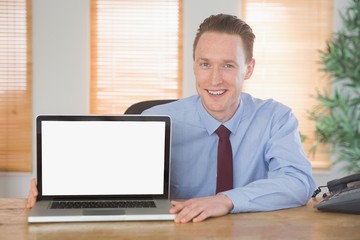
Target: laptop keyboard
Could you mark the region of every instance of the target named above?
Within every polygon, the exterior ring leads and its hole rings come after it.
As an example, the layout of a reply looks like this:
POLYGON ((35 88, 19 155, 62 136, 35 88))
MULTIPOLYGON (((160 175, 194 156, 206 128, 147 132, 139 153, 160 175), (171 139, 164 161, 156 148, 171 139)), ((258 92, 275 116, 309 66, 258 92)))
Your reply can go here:
POLYGON ((133 201, 115 200, 117 201, 53 201, 50 208, 53 209, 65 209, 86 208, 155 208, 156 206, 154 202, 154 201, 149 200, 133 201))

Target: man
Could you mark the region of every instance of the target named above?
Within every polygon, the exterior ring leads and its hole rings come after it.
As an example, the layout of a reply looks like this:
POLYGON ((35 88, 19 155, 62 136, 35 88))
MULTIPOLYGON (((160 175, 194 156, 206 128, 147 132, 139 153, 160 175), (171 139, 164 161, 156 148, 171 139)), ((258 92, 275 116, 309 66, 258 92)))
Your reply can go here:
MULTIPOLYGON (((251 28, 244 22, 234 16, 220 14, 211 16, 200 25, 193 45, 193 67, 198 95, 179 100, 172 103, 158 106, 145 111, 144 114, 153 114, 170 115, 173 121, 171 173, 171 199, 190 199, 183 201, 172 201, 173 206, 169 211, 176 214, 175 222, 181 223, 202 221, 210 217, 217 217, 232 213, 256 211, 268 211, 305 205, 316 187, 311 175, 311 166, 303 152, 298 131, 298 122, 289 108, 273 100, 260 100, 242 92, 243 82, 251 77, 255 64, 252 53, 253 49, 254 35, 251 28), (230 187, 217 191, 217 179, 218 174, 217 159, 219 139, 216 131, 223 124, 230 132, 232 168, 230 187)), ((35 180, 33 180, 27 207, 33 206, 37 193, 35 180)))

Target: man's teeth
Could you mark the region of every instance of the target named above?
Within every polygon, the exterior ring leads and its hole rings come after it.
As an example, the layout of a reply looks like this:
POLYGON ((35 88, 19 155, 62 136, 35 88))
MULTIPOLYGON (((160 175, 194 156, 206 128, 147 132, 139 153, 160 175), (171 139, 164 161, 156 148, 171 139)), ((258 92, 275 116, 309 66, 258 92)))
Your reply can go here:
POLYGON ((212 95, 220 95, 224 93, 225 91, 226 90, 222 90, 216 91, 208 90, 208 92, 212 95))

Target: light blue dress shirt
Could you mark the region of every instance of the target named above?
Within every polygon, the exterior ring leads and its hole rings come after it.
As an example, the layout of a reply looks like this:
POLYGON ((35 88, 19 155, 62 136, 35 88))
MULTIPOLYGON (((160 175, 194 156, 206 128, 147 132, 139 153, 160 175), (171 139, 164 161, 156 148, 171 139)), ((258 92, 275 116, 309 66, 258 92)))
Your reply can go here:
POLYGON ((240 106, 235 114, 229 121, 222 123, 212 117, 203 106, 200 97, 196 95, 167 104, 157 106, 147 110, 142 114, 151 115, 169 115, 172 119, 171 179, 170 193, 172 199, 185 199, 215 195, 216 187, 218 137, 214 131, 223 123, 231 132, 230 138, 233 154, 233 163, 234 189, 224 192, 232 201, 234 205, 232 213, 255 211, 267 211, 298 206, 306 204, 315 189, 315 184, 311 174, 312 168, 304 153, 301 143, 298 130, 298 122, 291 109, 273 100, 263 100, 257 99, 246 93, 242 93, 240 106))

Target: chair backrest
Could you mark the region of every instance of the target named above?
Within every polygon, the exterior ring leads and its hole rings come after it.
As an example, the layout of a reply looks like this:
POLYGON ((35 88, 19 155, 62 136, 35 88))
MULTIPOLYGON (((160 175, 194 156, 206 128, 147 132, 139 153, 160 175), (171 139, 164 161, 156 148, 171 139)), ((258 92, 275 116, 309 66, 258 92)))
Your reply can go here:
POLYGON ((154 106, 168 103, 179 100, 177 99, 168 99, 164 100, 151 100, 143 101, 136 103, 132 105, 126 110, 124 114, 140 114, 145 110, 154 106))

